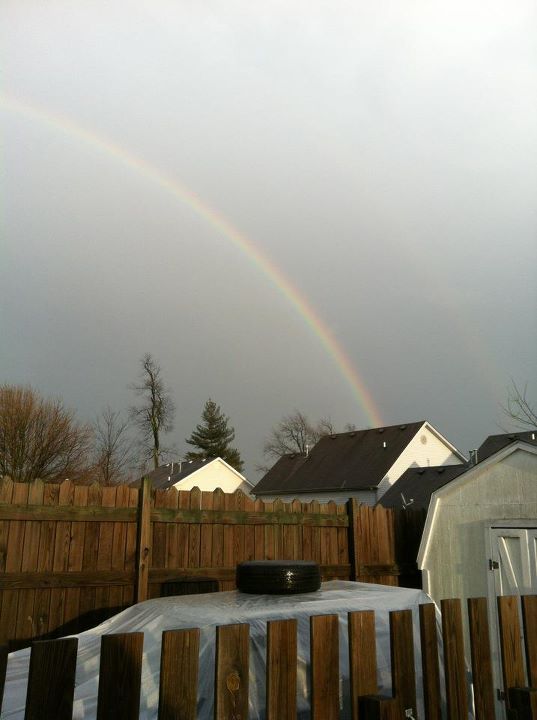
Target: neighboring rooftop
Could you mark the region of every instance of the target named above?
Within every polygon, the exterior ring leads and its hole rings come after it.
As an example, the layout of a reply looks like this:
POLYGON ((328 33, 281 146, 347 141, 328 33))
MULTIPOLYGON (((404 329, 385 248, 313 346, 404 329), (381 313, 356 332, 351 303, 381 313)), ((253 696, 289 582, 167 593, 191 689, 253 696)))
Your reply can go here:
POLYGON ((271 494, 285 494, 316 491, 345 490, 364 490, 376 488, 406 447, 425 423, 422 421, 372 429, 352 431, 325 436, 319 440, 307 457, 301 456, 283 456, 260 481, 253 490, 254 495, 271 494))
POLYGON ((470 467, 466 464, 458 465, 426 467, 412 467, 406 470, 402 475, 387 491, 381 498, 377 504, 385 507, 400 508, 410 507, 414 510, 428 508, 431 495, 435 491, 463 473, 470 467))
POLYGON ((482 444, 477 450, 477 457, 476 459, 478 463, 484 460, 505 447, 518 440, 522 440, 529 443, 537 446, 537 429, 534 430, 515 432, 488 436, 482 444))
POLYGON ((205 460, 185 460, 178 462, 172 462, 161 466, 151 471, 144 474, 143 477, 131 483, 131 487, 140 487, 142 478, 149 478, 154 489, 166 489, 176 484, 212 461, 214 459, 210 458, 205 460))

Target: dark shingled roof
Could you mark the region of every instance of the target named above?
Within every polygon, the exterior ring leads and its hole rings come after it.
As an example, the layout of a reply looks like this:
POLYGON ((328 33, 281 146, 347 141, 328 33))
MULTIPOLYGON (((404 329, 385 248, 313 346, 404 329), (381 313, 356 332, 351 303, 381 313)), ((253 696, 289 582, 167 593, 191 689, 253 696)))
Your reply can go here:
POLYGON ((537 429, 533 431, 527 431, 508 433, 488 436, 477 451, 477 462, 479 463, 505 447, 518 440, 522 440, 529 443, 537 446, 537 429))
POLYGON ((260 481, 252 491, 254 495, 263 494, 283 494, 318 491, 361 490, 377 487, 390 468, 426 421, 419 422, 365 430, 347 432, 326 436, 319 440, 307 457, 299 455, 282 457, 260 481))
POLYGON ((280 486, 286 482, 304 463, 307 459, 306 455, 291 453, 293 454, 286 454, 279 458, 277 462, 272 466, 257 485, 254 489, 255 493, 262 483, 267 486, 280 486))
POLYGON ((377 504, 385 507, 400 508, 404 507, 402 493, 407 504, 413 509, 428 509, 430 498, 432 493, 469 469, 467 463, 459 465, 423 467, 412 467, 406 470, 403 474, 380 499, 377 504))
MULTIPOLYGON (((158 468, 144 474, 143 477, 151 479, 153 488, 156 489, 166 489, 174 485, 182 480, 205 465, 209 464, 215 458, 209 458, 204 461, 199 460, 175 462, 160 466, 158 468)), ((142 478, 131 483, 131 487, 140 487, 142 478)))

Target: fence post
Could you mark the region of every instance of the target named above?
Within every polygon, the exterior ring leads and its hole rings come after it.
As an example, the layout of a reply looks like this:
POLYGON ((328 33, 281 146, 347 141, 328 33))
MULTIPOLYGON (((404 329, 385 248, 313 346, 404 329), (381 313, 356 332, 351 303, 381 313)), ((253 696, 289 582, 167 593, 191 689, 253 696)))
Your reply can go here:
POLYGON ((355 582, 359 574, 358 567, 357 527, 358 526, 359 510, 359 501, 355 498, 351 498, 347 501, 348 527, 348 542, 349 560, 351 568, 350 575, 350 579, 355 582))
POLYGON ((137 521, 137 545, 135 579, 135 602, 138 603, 148 599, 148 591, 149 569, 151 550, 151 491, 152 487, 151 480, 147 478, 143 478, 139 492, 139 497, 137 521))

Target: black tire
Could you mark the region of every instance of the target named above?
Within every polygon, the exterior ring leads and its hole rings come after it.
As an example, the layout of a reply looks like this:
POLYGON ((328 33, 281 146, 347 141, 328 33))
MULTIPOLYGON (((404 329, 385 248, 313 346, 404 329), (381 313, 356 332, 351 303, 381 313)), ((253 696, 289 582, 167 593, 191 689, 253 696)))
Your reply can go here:
POLYGON ((254 594, 293 594, 313 592, 319 590, 321 583, 319 565, 311 561, 250 561, 238 564, 236 570, 236 583, 239 591, 254 594))

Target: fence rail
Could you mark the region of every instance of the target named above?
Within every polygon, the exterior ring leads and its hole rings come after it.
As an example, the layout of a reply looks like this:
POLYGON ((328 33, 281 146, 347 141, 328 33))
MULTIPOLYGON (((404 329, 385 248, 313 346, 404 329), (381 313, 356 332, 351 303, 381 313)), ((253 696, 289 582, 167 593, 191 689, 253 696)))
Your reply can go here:
POLYGON ((351 500, 345 505, 311 503, 253 500, 239 491, 235 493, 165 490, 153 491, 148 480, 138 489, 127 487, 78 486, 67 480, 59 485, 38 482, 24 484, 5 479, 0 480, 0 642, 18 648, 39 637, 76 633, 138 601, 160 596, 165 583, 186 584, 208 577, 218 582, 220 591, 235 588, 235 565, 244 560, 263 559, 314 560, 320 564, 323 580, 338 579, 419 586, 415 561, 425 513, 368 507, 351 500))
MULTIPOLYGON (((378 695, 374 610, 356 611, 348 614, 349 700, 352 720, 394 720, 405 717, 418 719, 417 689, 424 699, 423 720, 461 720, 468 717, 469 699, 464 654, 461 601, 445 600, 442 604, 443 664, 440 660, 435 605, 421 604, 419 615, 421 646, 421 688, 416 687, 416 659, 414 655, 412 610, 390 611, 391 693, 378 695), (442 709, 441 684, 445 687, 446 707, 442 709)), ((501 654, 507 715, 512 720, 537 720, 536 660, 537 656, 537 596, 522 597, 522 627, 519 615, 519 598, 498 597, 498 613, 501 632, 501 654)), ((34 642, 31 653, 25 718, 53 718, 64 720, 72 719, 77 655, 77 638, 34 642)), ((144 634, 138 633, 102 636, 97 706, 97 719, 139 720, 144 634)), ((194 720, 198 717, 197 698, 200 630, 194 629, 165 631, 162 636, 158 712, 158 720, 194 720)), ((249 683, 249 628, 247 624, 217 626, 216 635, 214 703, 216 720, 234 720, 248 717, 249 683)), ((294 720, 297 716, 297 621, 293 619, 266 622, 266 720, 294 720)), ((311 616, 309 669, 312 689, 310 700, 312 720, 336 720, 340 714, 339 639, 338 615, 311 616)), ((496 717, 486 599, 469 599, 468 603, 475 720, 492 720, 496 717)), ((7 652, 0 648, 0 710, 7 652)))

